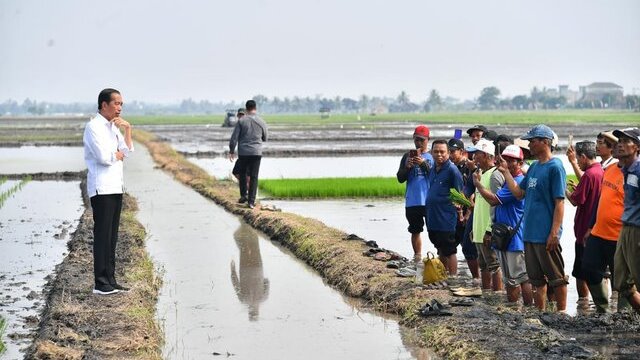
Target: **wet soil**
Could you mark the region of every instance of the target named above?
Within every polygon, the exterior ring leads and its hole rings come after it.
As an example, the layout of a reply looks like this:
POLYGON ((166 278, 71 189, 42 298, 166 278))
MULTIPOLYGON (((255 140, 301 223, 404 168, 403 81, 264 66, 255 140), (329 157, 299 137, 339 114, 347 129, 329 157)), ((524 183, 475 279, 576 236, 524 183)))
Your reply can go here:
POLYGON ((585 337, 575 337, 575 332, 588 333, 594 324, 581 322, 581 317, 571 318, 561 314, 541 313, 533 310, 515 311, 501 305, 502 294, 493 295, 487 294, 479 304, 470 308, 452 308, 453 316, 422 319, 416 315, 417 309, 428 299, 436 299, 446 303, 451 297, 448 290, 428 290, 416 285, 409 279, 396 277, 393 270, 385 268, 384 264, 361 255, 366 246, 361 241, 346 241, 346 233, 328 227, 318 221, 293 214, 247 209, 236 204, 237 192, 233 183, 213 180, 205 171, 188 162, 166 144, 159 141, 152 135, 137 132, 137 140, 146 144, 159 167, 171 173, 177 179, 223 206, 229 211, 242 216, 250 224, 290 249, 298 256, 323 275, 329 283, 349 295, 364 299, 376 309, 402 315, 406 325, 419 328, 422 333, 421 342, 447 358, 485 358, 489 359, 536 358, 593 358, 601 355, 592 344, 608 340, 611 347, 634 352, 640 351, 640 336, 637 331, 640 318, 634 314, 601 316, 619 329, 629 329, 621 339, 597 332, 585 337))
POLYGON ((68 244, 69 253, 61 264, 56 267, 55 277, 48 283, 47 307, 42 315, 37 336, 26 357, 32 359, 160 359, 161 332, 153 320, 154 309, 160 281, 155 277, 153 266, 146 254, 144 247, 145 232, 143 227, 135 219, 136 202, 133 198, 125 196, 117 250, 116 275, 120 281, 131 287, 132 291, 106 296, 93 295, 92 258, 93 221, 90 208, 83 212, 77 229, 68 244))

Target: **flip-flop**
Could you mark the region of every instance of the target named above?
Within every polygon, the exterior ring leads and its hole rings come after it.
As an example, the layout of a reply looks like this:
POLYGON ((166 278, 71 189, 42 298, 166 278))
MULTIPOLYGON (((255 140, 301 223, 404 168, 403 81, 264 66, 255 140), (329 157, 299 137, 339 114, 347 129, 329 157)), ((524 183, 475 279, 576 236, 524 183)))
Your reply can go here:
POLYGON ((449 311, 443 309, 438 306, 434 306, 430 303, 426 303, 423 307, 418 310, 419 315, 423 317, 438 316, 452 316, 453 314, 449 311))
POLYGON ((377 253, 385 251, 383 250, 385 249, 377 248, 371 248, 369 249, 364 251, 363 254, 365 256, 367 256, 371 257, 375 255, 377 253))
POLYGON ((343 236, 343 240, 359 240, 364 241, 364 239, 355 234, 350 234, 344 237, 343 236))
POLYGON ((447 285, 446 281, 438 281, 440 282, 435 282, 424 286, 426 289, 435 290, 447 289, 447 285))
POLYGON ((472 298, 454 298, 449 301, 449 305, 454 306, 472 306, 475 304, 475 300, 472 298))
POLYGON ((400 262, 396 260, 391 260, 386 263, 386 267, 389 268, 396 269, 400 268, 400 262))
POLYGON ((388 253, 384 252, 379 252, 375 254, 374 253, 373 257, 375 260, 382 261, 386 261, 390 260, 391 256, 388 253))
POLYGON ((464 297, 482 297, 482 289, 478 288, 474 288, 476 289, 464 289, 457 291, 453 292, 453 296, 464 297))
POLYGON ((450 305, 441 303, 436 299, 432 299, 430 303, 433 308, 436 308, 441 310, 446 309, 450 309, 451 307, 450 305))
POLYGON ((401 277, 413 277, 416 275, 416 271, 408 268, 400 268, 395 271, 396 275, 400 276, 401 277))
POLYGON ((378 244, 373 240, 368 240, 370 241, 366 241, 365 244, 366 245, 373 248, 378 248, 378 244))

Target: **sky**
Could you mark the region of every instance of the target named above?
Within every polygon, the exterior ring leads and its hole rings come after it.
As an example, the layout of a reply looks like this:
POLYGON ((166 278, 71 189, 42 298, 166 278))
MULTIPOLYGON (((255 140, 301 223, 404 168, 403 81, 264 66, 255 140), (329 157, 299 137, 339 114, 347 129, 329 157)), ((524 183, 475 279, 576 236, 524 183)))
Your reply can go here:
POLYGON ((0 102, 8 99, 59 102, 93 102, 102 88, 113 87, 121 91, 124 99, 161 103, 175 103, 185 99, 242 102, 257 94, 273 97, 313 96, 358 98, 362 94, 394 97, 405 90, 413 102, 424 101, 432 88, 442 95, 463 99, 477 98, 484 87, 497 86, 505 97, 528 93, 533 86, 550 87, 566 84, 572 89, 595 82, 614 82, 624 87, 625 94, 640 92, 640 0, 450 0, 446 1, 414 0, 185 0, 178 1, 112 0, 103 2, 80 0, 0 0, 0 102))

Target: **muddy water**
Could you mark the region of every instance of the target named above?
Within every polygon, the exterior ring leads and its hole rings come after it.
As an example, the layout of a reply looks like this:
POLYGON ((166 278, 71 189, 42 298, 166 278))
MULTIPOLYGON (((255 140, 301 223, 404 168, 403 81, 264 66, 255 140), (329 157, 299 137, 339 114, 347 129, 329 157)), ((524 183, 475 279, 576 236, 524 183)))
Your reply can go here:
POLYGON ((83 157, 83 147, 48 146, 44 147, 25 146, 14 148, 0 148, 0 174, 16 174, 35 173, 39 172, 50 173, 68 171, 81 171, 86 168, 83 157))
MULTIPOLYGON (((75 230, 79 218, 84 210, 79 186, 79 182, 48 182, 31 181, 6 201, 0 211, 0 314, 7 319, 8 326, 2 340, 7 344, 7 352, 0 358, 17 359, 24 357, 21 353, 31 342, 31 334, 37 328, 39 315, 46 303, 42 291, 48 277, 52 275, 56 264, 61 262, 67 250, 66 245, 71 233, 75 230)), ((0 191, 7 190, 18 181, 6 181, 0 191)))
POLYGON ((216 353, 239 359, 284 359, 371 358, 386 359, 427 358, 403 343, 408 335, 401 330, 397 322, 360 310, 352 299, 347 299, 324 283, 318 275, 288 252, 216 205, 153 167, 152 161, 141 145, 126 167, 128 190, 139 202, 139 219, 149 233, 148 249, 156 264, 162 269, 164 282, 157 306, 159 320, 166 334, 166 344, 163 353, 166 359, 190 359, 209 358, 216 353))

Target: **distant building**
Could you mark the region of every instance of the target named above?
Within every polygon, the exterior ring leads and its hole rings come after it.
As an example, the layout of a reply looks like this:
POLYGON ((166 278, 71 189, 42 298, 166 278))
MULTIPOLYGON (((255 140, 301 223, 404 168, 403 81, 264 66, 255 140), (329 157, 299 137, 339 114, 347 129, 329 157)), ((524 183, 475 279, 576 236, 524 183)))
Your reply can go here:
POLYGON ((580 103, 588 105, 591 104, 592 107, 616 107, 624 104, 624 98, 623 87, 611 82, 595 82, 585 86, 580 86, 580 103))
POLYGON ((578 99, 579 93, 575 91, 569 89, 569 85, 559 85, 559 96, 563 97, 567 100, 567 104, 571 106, 575 104, 578 99))

